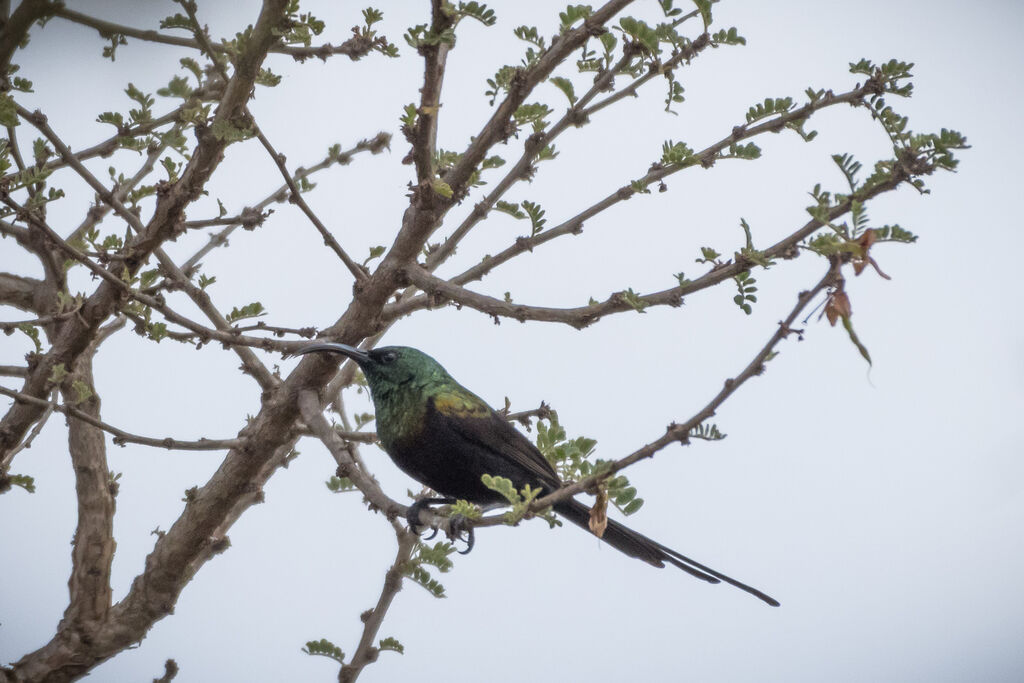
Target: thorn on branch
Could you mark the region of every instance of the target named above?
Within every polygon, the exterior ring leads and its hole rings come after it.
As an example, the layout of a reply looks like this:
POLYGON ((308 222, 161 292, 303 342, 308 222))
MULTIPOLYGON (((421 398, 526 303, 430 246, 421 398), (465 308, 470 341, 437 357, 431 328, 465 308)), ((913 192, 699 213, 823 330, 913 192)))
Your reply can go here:
MULTIPOLYGON (((803 341, 803 337, 805 330, 802 328, 791 328, 783 321, 778 321, 783 338, 787 338, 792 334, 797 334, 797 341, 803 341)), ((804 295, 808 294, 808 292, 802 292, 800 298, 802 299, 804 295)))

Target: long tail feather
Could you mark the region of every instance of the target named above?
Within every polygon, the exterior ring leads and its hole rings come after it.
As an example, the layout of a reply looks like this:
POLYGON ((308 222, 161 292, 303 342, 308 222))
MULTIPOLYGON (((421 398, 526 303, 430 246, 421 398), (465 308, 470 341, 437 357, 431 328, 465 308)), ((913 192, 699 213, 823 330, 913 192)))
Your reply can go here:
MULTIPOLYGON (((602 540, 628 556, 636 558, 661 568, 667 562, 697 578, 712 583, 726 582, 754 596, 772 606, 779 606, 779 602, 762 592, 691 559, 613 520, 608 521, 602 540)), ((590 508, 574 499, 557 504, 554 510, 573 523, 589 531, 590 508)))

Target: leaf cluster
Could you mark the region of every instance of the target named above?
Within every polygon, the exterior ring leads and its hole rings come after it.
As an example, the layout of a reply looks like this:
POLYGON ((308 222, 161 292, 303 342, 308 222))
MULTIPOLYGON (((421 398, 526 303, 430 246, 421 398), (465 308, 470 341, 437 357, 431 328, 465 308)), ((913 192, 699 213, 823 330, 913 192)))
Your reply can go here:
POLYGON ((429 566, 441 573, 447 573, 454 566, 450 557, 455 551, 454 544, 440 541, 430 545, 418 541, 410 558, 403 566, 402 571, 405 576, 422 587, 437 598, 446 598, 445 587, 432 576, 429 566))

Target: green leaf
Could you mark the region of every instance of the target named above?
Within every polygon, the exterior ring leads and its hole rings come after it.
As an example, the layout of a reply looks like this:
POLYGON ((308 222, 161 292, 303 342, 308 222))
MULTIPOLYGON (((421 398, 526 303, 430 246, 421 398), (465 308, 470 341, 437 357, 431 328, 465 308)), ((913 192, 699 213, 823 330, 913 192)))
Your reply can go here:
POLYGON ((505 201, 500 199, 495 205, 494 209, 501 212, 506 213, 518 219, 524 219, 527 217, 526 213, 521 210, 519 204, 505 201))
POLYGON ((535 26, 530 26, 522 25, 515 28, 513 32, 516 37, 535 46, 541 50, 545 50, 545 39, 539 33, 535 26))
POLYGON ((254 302, 239 308, 234 306, 230 313, 225 317, 227 321, 233 323, 244 319, 258 317, 265 315, 266 311, 260 302, 254 302))
POLYGON ((36 354, 42 352, 42 346, 40 340, 40 336, 38 328, 27 323, 22 323, 18 325, 18 330, 27 335, 32 341, 34 345, 36 354))
POLYGON ((701 247, 701 251, 702 257, 695 260, 698 263, 713 263, 722 255, 710 247, 701 247))
POLYGON ((712 45, 716 47, 720 45, 746 45, 746 39, 738 34, 736 27, 732 27, 727 30, 721 30, 712 35, 712 45))
POLYGON ((255 133, 251 123, 243 125, 237 125, 225 119, 217 119, 211 127, 211 131, 216 139, 229 143, 243 141, 254 137, 255 133))
POLYGON ((32 82, 24 78, 18 77, 13 77, 11 80, 11 85, 12 89, 23 92, 29 93, 33 92, 33 86, 32 82))
POLYGON ((11 485, 19 486, 29 493, 34 493, 36 489, 33 477, 27 475, 15 474, 8 474, 3 478, 11 485))
POLYGON ((94 394, 91 387, 82 380, 77 379, 72 382, 71 387, 73 395, 71 401, 72 405, 78 405, 87 400, 94 394))
POLYGON ((485 4, 476 2, 460 2, 455 10, 457 18, 467 17, 475 19, 486 26, 491 26, 495 24, 497 19, 494 11, 485 4))
POLYGON ((186 100, 191 95, 193 91, 186 77, 182 76, 174 76, 166 87, 157 90, 157 94, 163 97, 178 97, 186 100))
POLYGON ((324 638, 317 641, 308 641, 302 651, 309 655, 323 656, 334 660, 341 664, 344 664, 345 654, 340 648, 324 638))
POLYGON ((47 382, 50 386, 55 386, 60 384, 68 374, 68 372, 64 363, 59 363, 52 366, 47 382))
POLYGON ((663 143, 661 163, 665 165, 681 165, 695 163, 694 151, 682 142, 675 142, 668 140, 663 143))
POLYGON ((751 107, 746 114, 746 120, 748 124, 773 115, 787 113, 793 106, 793 101, 791 97, 779 98, 769 98, 765 99, 763 103, 759 103, 751 107))
POLYGON ((693 1, 701 15, 705 28, 706 28, 712 24, 712 10, 711 6, 712 0, 693 0, 693 1))
POLYGON ((485 487, 499 494, 507 500, 510 504, 514 505, 522 500, 518 491, 514 486, 511 480, 504 477, 496 477, 489 474, 485 474, 480 478, 485 487))
POLYGON ((370 261, 380 257, 384 254, 386 250, 386 246, 378 245, 370 248, 369 252, 369 256, 363 261, 362 265, 365 267, 370 261))
POLYGON ((656 31, 643 21, 630 17, 622 17, 619 24, 624 33, 632 38, 635 44, 651 55, 656 55, 660 52, 659 47, 659 38, 656 31))
POLYGON ((572 28, 577 21, 584 20, 592 14, 592 7, 589 5, 568 5, 565 11, 559 13, 560 27, 560 32, 563 33, 572 28))
POLYGON ((529 217, 532 225, 531 236, 538 234, 543 228, 546 223, 544 216, 545 212, 538 204, 525 200, 521 203, 523 209, 529 217))
POLYGON ((267 87, 274 87, 281 83, 282 76, 274 73, 269 69, 261 67, 255 80, 255 83, 267 87))
POLYGON ((701 423, 690 430, 689 437, 704 440, 715 441, 724 439, 727 435, 722 433, 715 423, 701 423))
POLYGON ((561 90, 569 100, 570 106, 574 106, 577 100, 572 82, 567 78, 555 76, 548 80, 561 90))
POLYGON ((842 323, 845 330, 846 330, 851 341, 858 350, 860 354, 867 362, 871 367, 872 361, 869 352, 865 345, 862 343, 854 330, 852 323, 849 316, 841 316, 842 323))
POLYGON ((645 309, 649 304, 642 299, 639 294, 634 291, 630 288, 618 294, 620 298, 633 309, 640 313, 645 313, 645 309))
POLYGON ((0 125, 7 127, 17 127, 20 123, 15 103, 8 93, 0 93, 0 125))
POLYGON ((378 649, 382 651, 392 651, 400 654, 404 654, 404 646, 396 639, 392 637, 382 638, 378 643, 378 649))
POLYGON ((333 476, 325 483, 329 491, 333 493, 341 493, 355 491, 357 490, 350 478, 346 477, 341 477, 333 476))
POLYGON ((453 189, 445 182, 438 178, 432 179, 431 187, 435 193, 447 199, 453 198, 453 189))

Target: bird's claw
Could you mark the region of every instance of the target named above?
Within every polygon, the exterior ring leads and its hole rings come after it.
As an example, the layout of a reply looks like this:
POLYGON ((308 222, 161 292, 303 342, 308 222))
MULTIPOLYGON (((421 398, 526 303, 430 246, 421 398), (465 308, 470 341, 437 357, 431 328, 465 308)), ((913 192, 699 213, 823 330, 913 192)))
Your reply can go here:
MULTIPOLYGON (((410 529, 414 534, 419 535, 419 530, 423 525, 420 519, 421 513, 425 510, 431 510, 431 505, 436 504, 450 504, 456 501, 450 498, 424 498, 416 501, 408 507, 406 514, 406 519, 410 529)), ((424 540, 429 541, 437 535, 438 529, 434 528, 432 534, 424 540)))
POLYGON ((456 551, 462 555, 467 555, 474 548, 475 538, 471 520, 462 514, 454 514, 449 517, 449 530, 448 534, 449 538, 455 541, 463 540, 461 536, 465 533, 465 541, 467 545, 466 549, 462 551, 456 551))
MULTIPOLYGON (((458 553, 465 555, 473 549, 475 541, 471 520, 462 514, 454 514, 449 517, 447 536, 453 541, 465 541, 467 548, 458 553)), ((410 530, 418 536, 423 525, 419 517, 424 510, 431 510, 432 504, 450 504, 456 501, 452 498, 424 498, 414 502, 407 510, 406 517, 410 530)), ((429 541, 437 536, 439 529, 435 527, 430 535, 422 540, 429 541)))

